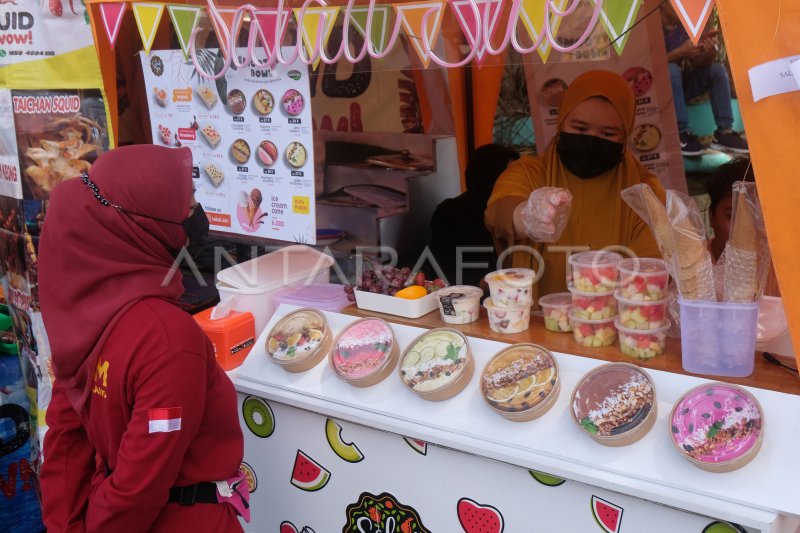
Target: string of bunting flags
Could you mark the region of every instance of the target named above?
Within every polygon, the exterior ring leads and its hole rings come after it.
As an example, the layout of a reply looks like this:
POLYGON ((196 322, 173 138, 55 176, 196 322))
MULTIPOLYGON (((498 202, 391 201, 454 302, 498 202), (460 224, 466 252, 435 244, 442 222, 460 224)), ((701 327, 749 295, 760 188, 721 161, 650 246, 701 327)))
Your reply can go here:
MULTIPOLYGON (((580 47, 591 34, 598 22, 602 24, 618 54, 622 54, 644 0, 589 0, 593 6, 593 14, 581 38, 567 46, 562 46, 556 38, 562 20, 575 12, 581 0, 424 0, 383 4, 370 0, 368 5, 355 5, 355 0, 349 0, 346 6, 329 6, 325 0, 307 0, 298 8, 290 8, 284 0, 279 0, 276 7, 257 7, 249 4, 236 7, 215 5, 214 0, 207 0, 206 6, 149 2, 130 2, 145 53, 149 53, 164 11, 168 12, 180 46, 186 59, 193 58, 196 38, 201 29, 198 25, 204 12, 210 20, 225 59, 222 70, 215 73, 206 72, 195 62, 199 75, 211 79, 222 77, 232 61, 236 67, 252 64, 260 67, 291 63, 299 56, 303 62, 317 68, 320 62, 335 63, 343 57, 354 64, 368 55, 379 60, 390 53, 400 35, 405 35, 425 68, 432 62, 443 67, 457 67, 472 62, 481 65, 489 55, 502 54, 510 45, 523 55, 536 51, 543 62, 547 62, 552 50, 570 52, 580 47), (451 11, 465 37, 468 53, 458 62, 448 61, 435 53, 447 6, 451 11), (327 55, 327 45, 334 26, 341 16, 345 21, 343 43, 348 42, 347 36, 353 28, 365 39, 364 48, 355 53, 343 44, 334 56, 327 55), (250 21, 248 37, 248 57, 241 59, 230 53, 231 43, 236 42, 246 20, 250 21), (283 56, 283 41, 291 19, 295 22, 301 37, 288 58, 283 56), (518 34, 519 22, 531 41, 523 45, 518 34), (255 52, 259 47, 265 51, 266 61, 259 60, 255 52), (509 10, 508 18, 502 15, 505 9, 509 10)), ((693 42, 698 43, 714 6, 714 0, 670 0, 693 42)), ((113 48, 129 2, 107 2, 99 5, 102 22, 109 44, 113 48)))

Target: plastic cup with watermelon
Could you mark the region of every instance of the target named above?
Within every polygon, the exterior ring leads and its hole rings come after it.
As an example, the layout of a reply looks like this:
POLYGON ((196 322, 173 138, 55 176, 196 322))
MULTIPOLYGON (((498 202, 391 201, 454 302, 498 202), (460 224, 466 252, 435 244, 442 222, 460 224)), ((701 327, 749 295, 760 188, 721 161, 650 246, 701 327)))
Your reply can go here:
POLYGON ((530 269, 518 268, 494 271, 486 275, 485 279, 489 287, 491 299, 497 307, 522 307, 533 305, 532 292, 532 288, 535 277, 534 271, 530 269))
POLYGON ((618 263, 620 291, 621 296, 627 299, 637 301, 655 301, 667 298, 667 288, 669 281, 669 275, 663 260, 649 258, 627 258, 618 263))
POLYGON ((623 327, 634 330, 655 330, 660 329, 670 321, 666 318, 668 300, 648 301, 635 301, 623 298, 618 291, 615 296, 619 307, 619 322, 623 327))
POLYGON ((603 293, 587 292, 580 291, 570 286, 571 298, 571 315, 584 320, 604 320, 613 319, 617 314, 617 301, 614 297, 613 291, 608 291, 603 293))
POLYGON ((628 356, 641 360, 648 360, 664 353, 666 344, 667 332, 671 324, 668 319, 665 325, 660 328, 647 331, 627 328, 620 324, 619 319, 615 324, 619 336, 620 346, 622 353, 628 356))
POLYGON ((599 347, 610 346, 616 341, 617 333, 614 318, 603 320, 586 320, 570 315, 570 320, 573 325, 573 335, 576 342, 585 347, 599 347))
POLYGON ((571 293, 561 293, 551 294, 538 299, 543 312, 546 329, 551 331, 560 332, 568 332, 572 331, 572 325, 569 319, 569 314, 572 303, 572 298, 571 293))
POLYGON ((576 254, 569 257, 568 261, 571 268, 574 287, 578 290, 584 292, 606 292, 614 290, 617 286, 618 274, 617 266, 622 259, 621 255, 613 252, 601 251, 590 251, 576 254))

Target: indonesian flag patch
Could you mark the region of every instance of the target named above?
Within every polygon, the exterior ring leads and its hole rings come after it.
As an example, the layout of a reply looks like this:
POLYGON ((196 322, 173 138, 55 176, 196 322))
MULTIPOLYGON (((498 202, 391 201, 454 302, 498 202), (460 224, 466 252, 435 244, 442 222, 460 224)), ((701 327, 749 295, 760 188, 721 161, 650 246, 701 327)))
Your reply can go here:
POLYGON ((171 407, 169 408, 154 408, 148 410, 149 433, 180 431, 181 426, 182 407, 171 407))

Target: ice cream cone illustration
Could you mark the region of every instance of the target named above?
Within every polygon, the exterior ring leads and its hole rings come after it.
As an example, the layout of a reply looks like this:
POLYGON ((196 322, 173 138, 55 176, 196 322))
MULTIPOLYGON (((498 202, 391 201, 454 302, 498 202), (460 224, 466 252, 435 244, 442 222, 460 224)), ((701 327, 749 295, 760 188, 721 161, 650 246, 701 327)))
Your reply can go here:
POLYGON ((257 212, 262 202, 262 196, 261 192, 258 188, 254 188, 251 192, 249 198, 246 211, 247 213, 249 225, 254 228, 254 219, 257 212))

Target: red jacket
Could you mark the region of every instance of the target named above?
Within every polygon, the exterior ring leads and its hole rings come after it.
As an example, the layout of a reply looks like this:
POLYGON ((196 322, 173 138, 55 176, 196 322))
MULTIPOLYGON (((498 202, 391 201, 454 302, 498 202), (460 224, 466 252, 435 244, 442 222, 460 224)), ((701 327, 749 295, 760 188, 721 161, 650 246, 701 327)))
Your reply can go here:
POLYGON ((185 506, 168 502, 169 488, 233 477, 243 458, 243 439, 237 416, 237 398, 232 383, 214 359, 213 348, 192 318, 174 305, 159 299, 147 299, 136 304, 115 324, 97 365, 85 428, 56 381, 47 416, 48 429, 44 442, 44 461, 41 472, 44 521, 49 533, 95 531, 119 533, 153 531, 243 531, 230 505, 204 504, 185 506), (171 428, 158 421, 170 407, 171 428), (166 431, 179 425, 180 430, 166 431))

